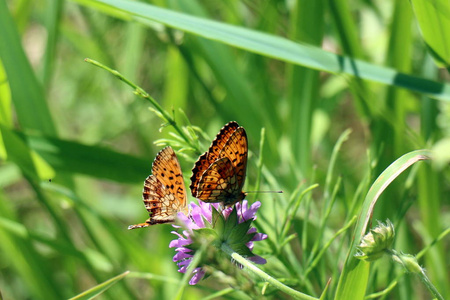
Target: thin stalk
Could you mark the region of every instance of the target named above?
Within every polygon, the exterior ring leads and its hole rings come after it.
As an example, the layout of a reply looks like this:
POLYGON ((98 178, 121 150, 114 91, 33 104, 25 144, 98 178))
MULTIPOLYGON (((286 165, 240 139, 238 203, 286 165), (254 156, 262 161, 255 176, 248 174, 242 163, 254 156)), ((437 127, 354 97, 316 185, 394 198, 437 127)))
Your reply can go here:
POLYGON ((194 268, 195 269, 196 269, 200 262, 209 244, 203 244, 196 252, 196 253, 188 267, 180 283, 179 284, 179 288, 177 294, 175 298, 176 299, 178 300, 183 299, 183 294, 186 286, 189 280, 193 275, 194 268))
POLYGON ((287 217, 284 226, 283 224, 283 229, 281 235, 281 241, 284 239, 288 232, 292 224, 292 222, 297 212, 302 201, 301 201, 306 194, 319 186, 319 184, 313 184, 313 185, 304 190, 299 196, 297 201, 295 203, 294 209, 290 209, 290 213, 287 217))
POLYGON ((356 221, 356 216, 354 216, 345 226, 335 233, 333 237, 325 244, 323 246, 319 252, 312 261, 304 273, 304 278, 306 278, 309 273, 313 270, 320 260, 325 253, 331 245, 334 240, 341 234, 347 231, 356 221))
POLYGON ((222 250, 233 258, 237 262, 248 269, 249 271, 271 284, 275 287, 296 299, 309 300, 315 300, 319 299, 302 293, 291 288, 283 284, 260 269, 240 255, 232 250, 227 244, 223 243, 221 247, 222 250))
POLYGON ((413 273, 417 275, 428 289, 435 298, 439 300, 444 300, 443 296, 439 292, 429 279, 425 272, 425 270, 417 263, 417 259, 413 256, 400 253, 393 249, 386 249, 386 252, 391 255, 391 256, 395 262, 400 263, 404 267, 407 272, 413 273))
POLYGON ((139 96, 149 101, 153 105, 157 112, 159 112, 165 121, 175 129, 176 131, 190 147, 200 154, 201 152, 199 148, 195 145, 192 142, 182 129, 178 125, 172 116, 160 106, 160 104, 143 89, 125 77, 120 73, 116 70, 114 70, 104 65, 97 61, 87 58, 86 57, 85 61, 103 69, 109 72, 128 85, 134 89, 134 93, 139 96))

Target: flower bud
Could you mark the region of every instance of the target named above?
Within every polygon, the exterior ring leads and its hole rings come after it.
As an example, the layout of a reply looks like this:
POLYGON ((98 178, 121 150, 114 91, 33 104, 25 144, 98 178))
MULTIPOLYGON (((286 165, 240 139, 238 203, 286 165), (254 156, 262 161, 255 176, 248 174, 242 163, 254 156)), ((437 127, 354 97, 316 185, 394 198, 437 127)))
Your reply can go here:
POLYGON ((368 261, 372 261, 376 260, 382 256, 392 243, 394 238, 395 233, 393 225, 388 219, 385 224, 378 221, 378 226, 374 229, 370 230, 370 232, 364 236, 360 244, 357 248, 358 252, 355 257, 359 259, 368 261))
POLYGON ((421 273, 422 269, 419 265, 415 256, 408 254, 401 253, 393 256, 393 260, 403 266, 407 272, 412 273, 421 273))

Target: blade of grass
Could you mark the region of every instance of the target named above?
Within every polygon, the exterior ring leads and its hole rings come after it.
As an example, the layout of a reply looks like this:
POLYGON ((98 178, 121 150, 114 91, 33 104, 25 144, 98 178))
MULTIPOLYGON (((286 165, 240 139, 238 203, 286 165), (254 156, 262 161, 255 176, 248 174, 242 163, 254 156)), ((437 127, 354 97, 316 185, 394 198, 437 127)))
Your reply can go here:
POLYGON ((105 70, 109 72, 122 81, 134 89, 134 93, 139 96, 147 100, 151 103, 154 108, 154 112, 159 116, 166 122, 165 126, 170 125, 174 128, 181 138, 194 150, 199 154, 202 153, 188 136, 186 132, 181 128, 170 113, 163 109, 159 103, 149 94, 141 88, 117 71, 110 68, 92 59, 86 58, 85 61, 105 70))
POLYGON ((422 35, 429 50, 438 65, 447 68, 448 71, 450 67, 450 44, 449 40, 450 32, 450 6, 447 0, 436 0, 432 1, 426 0, 413 0, 409 2, 412 6, 420 28, 422 35))
MULTIPOLYGON (((355 18, 349 2, 345 0, 328 0, 327 2, 332 19, 334 27, 338 36, 344 54, 350 57, 360 59, 364 59, 364 53, 360 39, 358 30, 354 20, 355 18)), ((360 78, 356 77, 350 80, 349 85, 351 91, 355 98, 356 107, 358 108, 361 114, 368 118, 373 117, 373 111, 371 111, 371 102, 375 100, 370 95, 372 94, 366 82, 360 78)))
MULTIPOLYGON (((422 96, 421 106, 421 110, 420 112, 421 116, 421 120, 420 124, 421 128, 421 133, 426 142, 432 138, 439 132, 439 128, 437 124, 438 116, 439 112, 438 105, 440 104, 425 96, 422 96)), ((435 79, 437 75, 435 69, 431 56, 427 55, 424 60, 422 71, 424 77, 431 79, 435 79)))
POLYGON ((55 175, 55 171, 37 152, 33 151, 19 135, 0 124, 0 136, 3 141, 8 159, 15 163, 31 178, 38 180, 53 178, 55 175))
POLYGON ((53 65, 56 60, 55 56, 56 54, 56 48, 57 42, 59 35, 59 23, 61 16, 63 8, 63 0, 52 0, 46 3, 45 16, 45 24, 47 31, 47 39, 46 50, 44 56, 44 60, 42 81, 45 88, 49 87, 50 82, 53 70, 53 65))
MULTIPOLYGON (((45 299, 61 299, 66 298, 62 295, 61 290, 55 282, 49 267, 30 240, 24 231, 24 227, 19 227, 13 226, 14 229, 24 233, 22 236, 16 234, 5 224, 4 220, 9 224, 8 220, 17 220, 17 218, 12 211, 12 209, 7 205, 8 201, 3 196, 0 192, 0 218, 3 220, 0 223, 0 237, 1 241, 0 246, 3 258, 10 262, 13 268, 19 275, 20 281, 24 282, 28 292, 32 298, 45 299)), ((18 221, 13 222, 20 225, 18 221)))
MULTIPOLYGON (((292 145, 292 153, 298 153, 294 157, 299 167, 302 177, 307 177, 311 170, 311 128, 312 116, 317 104, 317 100, 319 95, 319 72, 305 67, 300 67, 296 65, 288 65, 287 79, 288 83, 288 97, 291 109, 290 121, 288 123, 290 128, 292 145)), ((324 15, 324 0, 307 1, 296 1, 293 10, 290 27, 291 31, 290 36, 291 40, 297 40, 317 46, 321 44, 324 32, 324 22, 316 23, 315 27, 308 24, 313 24, 315 20, 323 19, 324 15)))
POLYGON ((101 147, 84 145, 79 143, 41 136, 25 135, 30 147, 35 151, 58 172, 73 173, 83 174, 99 178, 103 178, 121 182, 133 183, 140 182, 147 176, 151 166, 151 160, 146 160, 137 158, 101 147))
POLYGON ((316 267, 318 263, 332 243, 337 237, 343 233, 344 233, 354 224, 356 220, 356 216, 355 216, 346 224, 331 237, 330 240, 326 242, 311 262, 306 270, 305 269, 304 277, 307 277, 310 272, 316 267))
POLYGON ((74 297, 70 298, 72 300, 78 300, 91 299, 101 294, 119 281, 121 280, 129 274, 129 271, 127 271, 110 279, 92 288, 81 293, 74 297))
MULTIPOLYGON (((188 42, 184 49, 194 53, 207 63, 217 81, 226 91, 224 101, 216 101, 215 106, 218 106, 217 112, 226 123, 230 120, 235 120, 245 127, 250 136, 255 136, 259 134, 260 126, 257 124, 264 124, 268 129, 267 138, 268 140, 266 153, 270 152, 276 155, 275 146, 277 141, 276 128, 276 124, 280 123, 276 114, 272 113, 272 109, 261 109, 267 102, 253 87, 266 84, 267 83, 257 81, 257 77, 249 77, 239 62, 235 59, 235 55, 229 47, 206 39, 195 36, 189 36, 188 42), (252 114, 248 114, 247 111, 252 111, 252 114), (233 108, 239 107, 238 111, 233 108)), ((178 9, 188 14, 206 18, 208 17, 208 12, 199 1, 184 1, 176 0, 169 2, 171 7, 178 9)), ((205 78, 200 77, 205 85, 210 81, 209 76, 205 78)), ((273 106, 273 98, 268 100, 273 106)), ((198 68, 197 63, 193 68, 198 68)))
POLYGON ((104 9, 115 8, 119 11, 150 20, 197 35, 224 43, 266 56, 314 69, 337 74, 341 73, 388 85, 393 85, 426 94, 433 98, 440 100, 450 101, 450 85, 437 82, 398 72, 392 69, 378 66, 365 62, 327 52, 313 46, 296 43, 283 38, 235 26, 195 17, 161 8, 139 2, 133 2, 121 0, 96 0, 91 2, 98 4, 104 4, 104 9))
MULTIPOLYGON (((442 210, 443 202, 447 195, 442 190, 439 173, 436 173, 431 165, 427 165, 419 170, 417 179, 418 189, 418 205, 421 218, 429 236, 434 237, 438 235, 446 222, 441 217, 440 211, 442 210)), ((443 243, 441 243, 429 250, 425 257, 427 267, 427 271, 434 280, 439 289, 442 293, 444 295, 448 294, 449 288, 447 283, 449 279, 448 268, 441 262, 446 260, 447 252, 443 243)))
MULTIPOLYGON (((229 48, 202 38, 192 37, 190 42, 195 44, 197 50, 201 56, 208 64, 219 81, 227 91, 229 101, 227 106, 238 106, 242 109, 235 111, 239 120, 245 120, 252 118, 260 123, 264 119, 271 119, 270 115, 264 110, 258 109, 258 98, 241 70, 242 69, 237 63, 233 56, 233 54, 229 48), (247 111, 253 111, 252 117, 247 114, 247 111)), ((178 1, 171 1, 172 7, 179 9, 188 14, 204 18, 208 17, 207 11, 202 7, 198 1, 178 1)), ((248 122, 250 128, 252 122, 248 122)), ((267 126, 272 122, 266 122, 267 126)))
MULTIPOLYGON (((376 174, 381 173, 386 166, 393 160, 409 150, 404 141, 404 136, 407 129, 406 115, 408 108, 409 98, 410 94, 405 91, 392 86, 388 86, 385 99, 386 107, 383 111, 390 116, 388 119, 381 118, 374 122, 375 141, 377 141, 375 146, 379 152, 379 162, 375 170, 376 174)), ((395 1, 394 10, 392 14, 391 31, 387 53, 386 63, 397 70, 404 72, 410 71, 411 67, 412 38, 411 27, 412 14, 407 0, 395 1)), ((381 203, 381 211, 389 210, 393 211, 398 204, 398 200, 394 200, 389 203, 381 203)), ((392 194, 392 199, 401 199, 398 195, 392 194)), ((388 191, 395 194, 395 191, 388 191)))
POLYGON ((0 57, 7 75, 11 90, 12 99, 14 104, 19 122, 23 128, 29 129, 33 129, 51 136, 56 136, 56 131, 45 98, 42 88, 36 78, 22 47, 21 42, 14 23, 4 0, 0 0, 0 28, 2 28, 2 34, 0 34, 0 57))
POLYGON ((339 300, 344 299, 363 299, 365 294, 368 278, 369 268, 370 264, 359 260, 354 257, 356 251, 356 247, 359 243, 365 232, 372 215, 374 207, 380 195, 392 181, 409 167, 418 161, 430 159, 432 153, 428 150, 417 150, 406 154, 399 158, 388 167, 383 172, 374 182, 365 198, 356 226, 354 235, 346 261, 340 277, 335 298, 339 300))
MULTIPOLYGON (((11 97, 11 93, 10 88, 8 84, 8 78, 2 63, 0 59, 0 124, 7 126, 12 126, 12 116, 11 97)), ((2 153, 0 151, 0 157, 2 157, 2 153)))

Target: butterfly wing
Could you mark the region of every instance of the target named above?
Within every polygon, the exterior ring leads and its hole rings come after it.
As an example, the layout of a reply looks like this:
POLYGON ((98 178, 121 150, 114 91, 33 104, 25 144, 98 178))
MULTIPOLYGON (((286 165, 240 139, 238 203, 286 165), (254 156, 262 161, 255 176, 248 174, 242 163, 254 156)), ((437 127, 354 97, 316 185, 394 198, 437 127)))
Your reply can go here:
POLYGON ((175 153, 171 147, 166 147, 160 151, 153 162, 152 175, 148 176, 144 183, 143 196, 144 205, 149 213, 149 219, 144 223, 129 226, 128 229, 147 227, 156 224, 167 223, 174 222, 177 212, 181 211, 186 212, 186 195, 181 168, 175 153))
POLYGON ((157 157, 153 163, 152 169, 152 173, 156 178, 164 187, 169 193, 174 195, 175 199, 170 203, 170 207, 172 207, 175 209, 182 209, 186 207, 187 197, 185 189, 184 181, 180 165, 176 155, 172 148, 168 146, 162 150, 160 152, 157 157))
POLYGON ((209 168, 211 164, 219 158, 219 154, 231 136, 236 130, 239 126, 239 123, 233 121, 226 124, 219 132, 216 137, 213 141, 208 151, 201 155, 195 164, 192 170, 191 183, 190 188, 192 196, 197 197, 197 189, 199 181, 204 172, 209 168))
POLYGON ((219 154, 219 158, 226 157, 229 159, 233 167, 233 171, 236 177, 238 188, 241 192, 243 187, 245 179, 247 166, 248 149, 248 145, 247 136, 244 127, 239 127, 230 137, 219 154))
POLYGON ((231 162, 226 156, 215 161, 203 174, 199 181, 197 192, 197 198, 205 202, 221 202, 225 205, 231 205, 243 199, 242 195, 243 195, 235 170, 231 162))

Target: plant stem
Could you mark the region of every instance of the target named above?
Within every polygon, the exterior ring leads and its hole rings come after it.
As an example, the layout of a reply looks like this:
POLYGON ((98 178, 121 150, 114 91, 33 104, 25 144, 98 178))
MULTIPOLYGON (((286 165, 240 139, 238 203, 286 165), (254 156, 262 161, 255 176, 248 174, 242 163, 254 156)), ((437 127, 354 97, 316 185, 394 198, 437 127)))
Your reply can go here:
POLYGON ((198 153, 201 153, 197 146, 196 147, 185 133, 177 124, 175 120, 170 115, 167 111, 166 112, 152 96, 143 89, 125 77, 120 73, 116 70, 114 70, 104 65, 97 61, 93 60, 89 58, 85 58, 85 62, 87 62, 103 69, 109 72, 128 85, 134 89, 134 93, 139 96, 149 101, 154 107, 161 115, 166 122, 170 125, 174 127, 177 132, 189 145, 193 149, 198 153))
POLYGON ((443 296, 442 296, 426 275, 424 270, 422 268, 421 271, 418 275, 422 281, 429 290, 434 297, 439 300, 444 300, 443 296))
POLYGON ((283 284, 260 269, 253 264, 237 253, 232 250, 227 244, 222 244, 221 249, 226 253, 232 257, 233 259, 253 273, 274 286, 275 287, 296 299, 309 300, 316 300, 319 299, 302 293, 291 288, 283 284))
POLYGON ((393 260, 401 264, 406 270, 408 272, 417 274, 422 281, 434 297, 439 300, 444 300, 443 296, 439 292, 429 279, 425 273, 424 269, 418 264, 416 257, 408 254, 399 253, 393 249, 386 249, 386 252, 392 255, 393 260))

